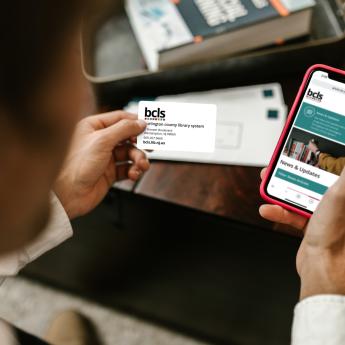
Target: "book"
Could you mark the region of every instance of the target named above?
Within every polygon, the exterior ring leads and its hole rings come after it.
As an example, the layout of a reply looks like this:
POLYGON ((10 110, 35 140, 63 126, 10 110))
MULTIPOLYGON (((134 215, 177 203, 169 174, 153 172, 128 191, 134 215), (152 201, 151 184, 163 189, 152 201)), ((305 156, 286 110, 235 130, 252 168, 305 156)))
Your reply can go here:
POLYGON ((310 149, 306 146, 303 154, 301 160, 302 162, 306 163, 308 162, 308 158, 310 154, 310 149))
POLYGON ((286 156, 289 156, 291 151, 292 144, 292 140, 291 137, 288 141, 287 145, 285 146, 284 153, 286 156))
POLYGON ((300 161, 304 152, 305 146, 307 146, 303 143, 299 143, 299 148, 298 155, 297 159, 300 161))
POLYGON ((289 157, 294 158, 295 156, 296 143, 293 141, 291 146, 291 150, 289 154, 289 157))
POLYGON ((305 145, 304 144, 303 149, 300 155, 299 159, 301 162, 305 162, 303 160, 305 153, 307 149, 307 146, 305 145))
POLYGON ((233 0, 229 1, 219 0, 126 0, 125 6, 133 31, 141 49, 148 69, 152 71, 207 61, 259 48, 292 39, 309 34, 313 7, 315 6, 315 0, 233 0))
POLYGON ((301 161, 303 156, 306 145, 302 142, 296 141, 297 140, 292 140, 292 144, 290 154, 289 152, 289 157, 290 157, 296 160, 301 161))

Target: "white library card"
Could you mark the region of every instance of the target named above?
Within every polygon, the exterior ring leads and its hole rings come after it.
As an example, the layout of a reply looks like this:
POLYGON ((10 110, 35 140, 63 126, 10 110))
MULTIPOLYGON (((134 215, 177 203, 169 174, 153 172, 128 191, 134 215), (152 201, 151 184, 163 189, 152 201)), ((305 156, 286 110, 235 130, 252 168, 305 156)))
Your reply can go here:
POLYGON ((138 118, 147 121, 147 127, 144 133, 138 136, 137 143, 138 148, 142 149, 160 151, 209 152, 214 152, 215 148, 216 123, 217 109, 216 105, 212 104, 188 103, 164 102, 159 102, 139 101, 138 118))
MULTIPOLYGON (((195 152, 165 151, 155 150, 147 154, 151 160, 162 160, 207 163, 255 166, 266 166, 269 162, 285 122, 287 111, 284 101, 282 90, 279 84, 274 83, 244 87, 208 91, 166 96, 157 98, 158 102, 199 103, 208 103, 217 105, 216 143, 214 152, 195 152)), ((133 101, 126 108, 127 112, 138 113, 138 102, 133 101)))

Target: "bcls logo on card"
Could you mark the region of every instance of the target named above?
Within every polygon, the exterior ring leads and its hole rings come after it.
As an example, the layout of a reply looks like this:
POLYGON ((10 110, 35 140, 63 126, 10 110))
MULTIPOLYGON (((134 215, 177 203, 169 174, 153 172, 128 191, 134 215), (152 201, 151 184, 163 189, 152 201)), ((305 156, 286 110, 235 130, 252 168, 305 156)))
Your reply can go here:
POLYGON ((145 119, 147 119, 159 121, 165 121, 165 110, 161 110, 161 108, 159 108, 155 110, 151 110, 146 107, 145 108, 145 119))
POLYGON ((307 98, 313 100, 317 102, 321 102, 324 96, 324 95, 320 93, 322 92, 315 92, 311 89, 309 89, 306 96, 307 98))

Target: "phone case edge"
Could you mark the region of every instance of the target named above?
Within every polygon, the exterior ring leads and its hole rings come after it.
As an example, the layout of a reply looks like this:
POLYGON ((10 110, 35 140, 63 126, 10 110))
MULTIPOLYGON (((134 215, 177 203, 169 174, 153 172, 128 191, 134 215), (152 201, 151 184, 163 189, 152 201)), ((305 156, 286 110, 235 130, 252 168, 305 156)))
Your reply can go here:
POLYGON ((276 200, 270 197, 266 192, 266 186, 268 182, 268 178, 273 168, 273 164, 279 154, 281 146, 283 145, 283 141, 293 117, 302 94, 308 80, 310 74, 315 70, 319 68, 325 69, 335 73, 339 73, 345 76, 345 71, 329 66, 321 64, 315 64, 310 67, 306 72, 295 99, 282 132, 280 136, 269 164, 267 168, 267 172, 265 176, 260 185, 260 194, 263 199, 268 203, 278 205, 288 210, 307 218, 311 218, 312 214, 303 211, 297 208, 287 204, 281 201, 276 200))

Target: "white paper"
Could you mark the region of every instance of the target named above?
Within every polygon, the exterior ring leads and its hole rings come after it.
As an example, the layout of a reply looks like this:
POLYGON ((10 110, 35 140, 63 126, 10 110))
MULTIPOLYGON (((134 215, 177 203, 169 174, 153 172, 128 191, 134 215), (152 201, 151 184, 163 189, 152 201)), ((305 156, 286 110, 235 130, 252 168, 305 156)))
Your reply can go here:
POLYGON ((201 104, 168 102, 146 101, 139 102, 138 117, 147 122, 147 129, 137 138, 137 144, 138 148, 142 149, 160 151, 175 151, 198 152, 214 152, 215 146, 216 120, 217 107, 213 104, 201 104))
MULTIPOLYGON (((155 151, 147 154, 152 159, 193 162, 253 166, 266 166, 269 162, 286 120, 287 109, 283 102, 283 96, 279 83, 262 85, 232 89, 220 90, 171 96, 160 97, 156 100, 163 101, 213 103, 217 105, 217 122, 215 151, 211 153, 167 152, 155 151), (277 118, 269 118, 268 114, 273 111, 277 113, 277 118), (271 97, 264 96, 264 91, 271 91, 271 97)), ((137 113, 137 104, 131 103, 126 110, 137 113)))

